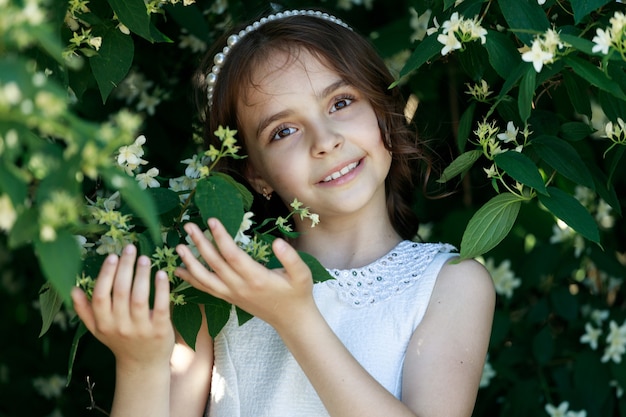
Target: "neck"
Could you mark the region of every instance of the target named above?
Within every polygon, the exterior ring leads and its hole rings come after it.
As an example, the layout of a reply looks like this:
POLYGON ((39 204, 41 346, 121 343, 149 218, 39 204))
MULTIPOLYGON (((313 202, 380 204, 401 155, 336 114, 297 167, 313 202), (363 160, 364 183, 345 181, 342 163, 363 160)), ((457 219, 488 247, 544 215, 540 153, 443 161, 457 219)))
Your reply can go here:
POLYGON ((311 228, 307 225, 302 225, 302 233, 295 243, 295 247, 314 256, 327 268, 346 269, 360 267, 368 264, 386 254, 402 240, 393 228, 387 215, 379 217, 374 221, 363 219, 351 215, 340 217, 323 219, 315 228, 311 228))

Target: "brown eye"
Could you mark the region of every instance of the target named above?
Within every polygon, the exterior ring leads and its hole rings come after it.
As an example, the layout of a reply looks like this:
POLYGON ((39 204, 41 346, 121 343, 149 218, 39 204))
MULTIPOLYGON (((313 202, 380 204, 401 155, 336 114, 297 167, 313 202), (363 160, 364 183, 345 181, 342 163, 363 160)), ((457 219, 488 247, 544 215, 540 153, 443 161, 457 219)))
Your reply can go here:
POLYGON ((353 101, 353 97, 343 97, 336 100, 331 109, 331 113, 342 109, 347 107, 351 105, 353 101))
POLYGON ((291 127, 279 127, 279 128, 275 130, 272 134, 271 139, 274 140, 279 140, 284 138, 294 133, 295 133, 296 129, 291 127))

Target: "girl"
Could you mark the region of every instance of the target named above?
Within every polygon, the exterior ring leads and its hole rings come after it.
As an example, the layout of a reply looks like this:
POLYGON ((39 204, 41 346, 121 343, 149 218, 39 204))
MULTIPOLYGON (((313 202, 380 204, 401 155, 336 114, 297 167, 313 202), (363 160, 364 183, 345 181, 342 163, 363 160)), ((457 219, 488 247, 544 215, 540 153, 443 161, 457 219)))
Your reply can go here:
POLYGON ((163 272, 157 272, 154 309, 148 307, 150 266, 146 256, 135 260, 136 248, 128 246, 120 258, 109 256, 101 269, 91 303, 78 288, 73 294, 77 312, 92 333, 115 352, 117 379, 112 416, 203 415, 231 417, 358 416, 471 416, 489 341, 495 294, 488 273, 475 261, 450 262, 452 248, 445 244, 413 243, 418 224, 406 196, 411 194, 412 161, 420 157, 403 115, 403 102, 397 89, 387 89, 394 80, 368 42, 340 21, 325 14, 299 10, 260 19, 219 45, 218 52, 209 54, 208 66, 201 70, 204 89, 208 88, 206 112, 207 132, 214 132, 218 125, 236 128, 248 157, 223 168, 240 173, 254 190, 274 204, 284 205, 296 198, 320 216, 320 224, 312 230, 306 220, 295 218, 295 228, 302 234, 289 242, 277 238, 272 246, 284 269, 268 270, 244 254, 215 218, 207 222, 215 242, 210 242, 194 223, 184 226, 210 269, 204 267, 184 244, 176 248, 185 266, 176 274, 197 288, 235 304, 256 317, 240 327, 234 314, 215 340, 210 339, 204 322, 194 351, 175 339, 169 315, 167 278, 163 272), (313 285, 310 272, 295 249, 313 254, 336 279, 313 285))

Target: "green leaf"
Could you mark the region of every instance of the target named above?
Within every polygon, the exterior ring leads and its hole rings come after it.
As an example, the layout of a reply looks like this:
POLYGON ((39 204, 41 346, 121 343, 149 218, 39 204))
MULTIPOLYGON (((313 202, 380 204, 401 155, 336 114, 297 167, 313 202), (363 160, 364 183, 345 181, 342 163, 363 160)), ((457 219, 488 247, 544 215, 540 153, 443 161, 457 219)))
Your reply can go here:
POLYGON ((506 237, 515 222, 521 206, 521 201, 519 197, 509 193, 497 195, 486 203, 472 216, 462 237, 460 256, 463 259, 473 258, 483 254, 492 249, 506 237))
MULTIPOLYGON (((441 52, 443 45, 436 40, 437 36, 434 34, 427 37, 422 41, 418 45, 409 58, 404 66, 401 70, 399 76, 399 80, 415 70, 441 52)), ((398 80, 391 85, 394 86, 400 81, 398 80)))
POLYGON ((136 180, 130 177, 123 172, 116 168, 108 168, 102 170, 101 175, 109 187, 114 190, 119 190, 121 196, 124 202, 128 204, 136 216, 142 220, 149 230, 155 245, 160 246, 162 242, 160 227, 157 211, 154 202, 151 198, 149 193, 140 188, 136 180))
MULTIPOLYGON (((153 27, 144 0, 108 0, 109 4, 117 16, 119 20, 133 32, 151 42, 155 40, 155 35, 153 27)), ((158 32, 157 36, 163 37, 163 35, 158 32)))
POLYGON ((182 27, 186 29, 191 34, 200 39, 210 39, 210 29, 206 19, 204 17, 202 12, 196 4, 183 5, 182 2, 174 5, 170 4, 163 5, 165 9, 172 18, 182 27))
POLYGON ((549 196, 538 195, 539 200, 550 212, 563 221, 569 226, 584 237, 593 242, 599 243, 600 239, 598 227, 593 217, 583 205, 574 197, 556 187, 548 187, 549 196))
POLYGON ((562 71, 561 73, 565 87, 573 107, 579 113, 587 116, 591 119, 591 104, 588 90, 589 84, 578 76, 568 71, 562 71))
POLYGON ((151 197, 155 204, 155 208, 158 215, 163 214, 169 212, 174 209, 179 207, 181 205, 179 195, 175 192, 170 189, 160 187, 156 188, 150 188, 145 190, 151 197))
POLYGON ((581 22, 583 18, 592 12, 600 8, 612 0, 571 0, 571 6, 573 10, 574 14, 575 23, 577 24, 581 22))
POLYGON ((81 320, 79 323, 73 339, 68 360, 68 369, 66 387, 69 386, 73 373, 73 366, 75 359, 80 339, 83 338, 81 337, 89 331, 81 320))
MULTIPOLYGON (((323 282, 334 278, 330 275, 326 268, 314 257, 306 252, 298 251, 298 253, 303 261, 308 266, 312 273, 312 278, 314 283, 323 282)), ((282 265, 275 256, 271 256, 270 259, 266 265, 267 268, 271 269, 282 268, 282 265)))
POLYGON ((493 30, 489 30, 486 39, 485 47, 487 51, 490 64, 499 76, 506 80, 510 74, 511 74, 521 61, 521 57, 515 45, 509 37, 502 33, 493 30))
POLYGON ((534 35, 530 32, 542 33, 549 29, 550 25, 545 13, 542 8, 538 4, 536 0, 497 0, 501 11, 508 25, 518 38, 527 45, 530 45, 534 35))
POLYGON ((449 166, 445 168, 441 176, 437 181, 439 183, 444 183, 448 181, 456 176, 469 170, 476 160, 482 155, 482 151, 478 150, 473 150, 464 153, 458 156, 449 166))
POLYGON ((532 102, 535 90, 536 78, 536 72, 533 66, 529 66, 528 69, 522 78, 520 83, 518 99, 518 107, 521 121, 525 124, 530 116, 532 106, 532 102))
POLYGON ((523 154, 515 151, 508 151, 495 155, 494 161, 498 167, 502 168, 507 174, 517 181, 534 189, 543 194, 548 194, 542 177, 537 167, 534 162, 523 154))
POLYGON ((577 50, 582 52, 588 55, 598 55, 599 53, 592 52, 593 47, 595 44, 591 41, 580 36, 574 35, 572 34, 560 33, 559 36, 562 41, 570 45, 577 50))
POLYGON ((194 201, 200 211, 204 224, 212 217, 219 219, 231 236, 234 237, 238 231, 244 216, 244 203, 238 188, 232 182, 221 176, 212 175, 198 181, 194 201))
POLYGON ((27 185, 24 179, 19 176, 18 173, 13 165, 2 159, 0 162, 0 191, 8 195, 14 207, 24 204, 27 193, 27 185))
POLYGON ((38 218, 39 214, 37 209, 32 207, 20 213, 15 222, 10 232, 8 242, 9 248, 14 249, 26 244, 31 243, 37 236, 39 232, 38 218))
POLYGON ((72 305, 70 294, 71 289, 76 285, 76 278, 80 271, 81 265, 81 257, 79 245, 74 237, 68 231, 62 230, 58 230, 56 240, 44 242, 37 238, 34 242, 35 253, 38 259, 44 275, 47 281, 51 284, 63 301, 68 306, 72 305))
POLYGON ((198 305, 194 303, 188 303, 183 305, 174 305, 172 313, 172 321, 174 326, 183 339, 191 348, 195 349, 195 346, 198 333, 202 323, 202 319, 201 312, 198 305))
POLYGON ((554 136, 542 135, 532 140, 531 143, 539 156, 548 164, 564 176, 574 182, 595 190, 593 179, 587 167, 575 149, 569 143, 564 140, 554 136))
POLYGON ((578 141, 586 138, 591 135, 594 131, 588 124, 581 122, 565 122, 560 127, 560 132, 563 138, 570 141, 578 141))
POLYGON ((42 318, 42 326, 39 337, 43 336, 49 329, 56 315, 61 309, 63 302, 57 291, 53 288, 49 282, 47 282, 42 287, 39 292, 40 309, 42 318))
POLYGON ((533 337, 532 344, 532 349, 533 355, 537 361, 540 365, 544 365, 548 363, 553 356, 554 352, 554 343, 553 338, 550 331, 550 328, 546 326, 533 337))
POLYGON ((99 34, 103 38, 102 45, 97 55, 90 57, 89 62, 95 79, 98 85, 103 104, 104 103, 111 92, 127 74, 132 64, 134 56, 134 44, 131 37, 122 33, 114 27, 110 27, 106 32, 99 34))
POLYGON ((215 338, 225 325, 228 322, 233 305, 221 299, 191 287, 180 292, 184 294, 186 302, 189 304, 198 305, 204 305, 209 332, 212 338, 215 338))
POLYGON ((620 217, 622 214, 621 206, 615 188, 609 183, 608 178, 597 165, 589 164, 588 167, 593 178, 596 191, 601 198, 612 207, 620 217))
POLYGON ((234 186, 238 190, 241 195, 244 205, 244 210, 249 210, 252 205, 254 197, 247 187, 242 184, 229 175, 221 172, 215 172, 211 175, 219 176, 223 178, 234 186))
POLYGON ((597 67, 588 61, 572 56, 563 56, 563 61, 573 69, 575 73, 582 77, 591 84, 602 90, 607 92, 622 100, 626 100, 626 95, 619 86, 619 84, 607 77, 605 73, 597 67))
POLYGON ((204 305, 210 336, 214 339, 228 322, 233 305, 221 299, 212 296, 213 301, 205 302, 204 305))
POLYGON ((244 324, 250 320, 254 317, 253 315, 238 307, 236 307, 236 312, 238 320, 238 325, 240 326, 244 324))
POLYGON ((463 113, 459 121, 458 129, 457 134, 457 144, 460 152, 464 152, 467 141, 471 132, 476 104, 474 101, 469 106, 463 113))
POLYGON ((568 288, 564 287, 560 287, 551 291, 550 296, 553 307, 555 312, 564 319, 571 322, 577 319, 579 307, 576 297, 571 294, 568 288))

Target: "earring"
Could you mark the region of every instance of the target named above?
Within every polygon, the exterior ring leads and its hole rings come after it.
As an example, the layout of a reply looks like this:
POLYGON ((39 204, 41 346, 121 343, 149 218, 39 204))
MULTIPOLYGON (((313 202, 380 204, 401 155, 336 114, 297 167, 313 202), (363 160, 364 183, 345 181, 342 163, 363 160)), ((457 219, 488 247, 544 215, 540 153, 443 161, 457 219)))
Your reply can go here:
POLYGON ((262 190, 262 194, 265 199, 269 201, 270 200, 272 196, 272 192, 268 192, 267 188, 265 187, 263 187, 262 190))

